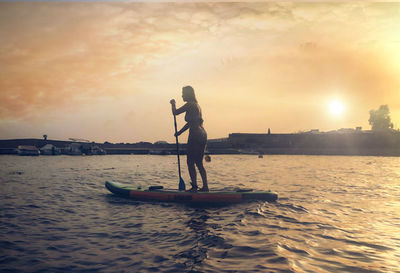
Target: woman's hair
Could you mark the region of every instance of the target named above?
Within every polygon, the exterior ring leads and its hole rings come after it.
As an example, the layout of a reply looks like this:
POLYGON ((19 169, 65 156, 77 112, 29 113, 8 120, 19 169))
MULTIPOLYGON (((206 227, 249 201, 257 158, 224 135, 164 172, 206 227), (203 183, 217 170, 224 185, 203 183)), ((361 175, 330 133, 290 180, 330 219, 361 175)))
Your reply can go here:
POLYGON ((194 89, 190 86, 184 86, 182 90, 186 95, 188 99, 188 101, 192 101, 197 102, 197 98, 196 100, 194 89))

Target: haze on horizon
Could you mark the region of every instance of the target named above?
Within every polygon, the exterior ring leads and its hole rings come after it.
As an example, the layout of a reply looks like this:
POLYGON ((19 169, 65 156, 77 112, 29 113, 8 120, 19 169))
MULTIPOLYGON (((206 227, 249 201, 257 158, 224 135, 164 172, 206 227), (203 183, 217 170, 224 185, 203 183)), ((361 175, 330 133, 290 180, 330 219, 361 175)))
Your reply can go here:
MULTIPOLYGON (((323 131, 360 126, 369 130, 369 110, 388 103, 391 113, 391 118, 397 130, 400 126, 400 3, 341 2, 331 3, 316 2, 306 3, 254 2, 214 3, 52 2, 0 2, 0 139, 15 138, 41 138, 44 133, 51 139, 81 138, 101 142, 174 141, 173 119, 168 101, 175 97, 178 106, 182 105, 181 88, 186 85, 193 86, 202 109, 209 138, 222 138, 233 132, 264 133, 270 128, 273 133, 290 133, 318 128, 323 131)), ((178 117, 178 126, 183 126, 183 117, 178 117)))

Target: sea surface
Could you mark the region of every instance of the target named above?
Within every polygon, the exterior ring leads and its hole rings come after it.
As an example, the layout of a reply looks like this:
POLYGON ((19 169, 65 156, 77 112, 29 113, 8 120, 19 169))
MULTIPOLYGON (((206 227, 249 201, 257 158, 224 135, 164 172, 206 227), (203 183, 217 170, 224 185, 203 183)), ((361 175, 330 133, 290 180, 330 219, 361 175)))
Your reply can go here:
MULTIPOLYGON (((379 272, 400 272, 400 157, 295 156, 276 155, 259 158, 255 155, 214 155, 211 162, 205 163, 211 188, 241 187, 261 190, 270 189, 280 194, 277 203, 257 202, 215 207, 194 207, 189 205, 170 203, 142 202, 121 198, 108 192, 104 186, 106 180, 141 186, 160 185, 176 189, 178 185, 176 156, 136 155, 79 156, 51 156, 25 157, 2 155, 0 159, 0 272, 379 272)), ((184 165, 183 176, 188 187, 189 176, 184 165)))

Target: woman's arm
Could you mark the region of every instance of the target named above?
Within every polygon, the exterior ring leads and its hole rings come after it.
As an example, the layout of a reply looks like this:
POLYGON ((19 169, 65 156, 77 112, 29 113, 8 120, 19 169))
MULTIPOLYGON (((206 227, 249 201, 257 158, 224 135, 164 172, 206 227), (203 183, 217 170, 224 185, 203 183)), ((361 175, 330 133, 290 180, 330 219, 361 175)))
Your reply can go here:
POLYGON ((187 103, 181 107, 177 109, 176 108, 176 103, 174 99, 173 99, 170 101, 172 109, 172 113, 175 115, 178 115, 182 113, 187 111, 187 103))
POLYGON ((189 125, 187 122, 182 128, 182 129, 178 131, 175 135, 175 136, 179 136, 180 135, 188 129, 189 129, 189 125))

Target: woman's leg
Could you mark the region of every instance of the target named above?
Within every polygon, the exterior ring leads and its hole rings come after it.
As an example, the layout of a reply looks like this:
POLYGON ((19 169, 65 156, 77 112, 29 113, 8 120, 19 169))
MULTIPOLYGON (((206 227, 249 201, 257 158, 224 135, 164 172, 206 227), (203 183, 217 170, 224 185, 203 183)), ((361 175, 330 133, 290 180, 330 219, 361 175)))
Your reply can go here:
POLYGON ((207 174, 205 169, 203 165, 203 160, 196 162, 196 165, 198 169, 202 179, 203 185, 202 191, 208 191, 208 187, 207 174))
POLYGON ((203 128, 203 130, 191 131, 190 130, 189 135, 187 149, 187 161, 189 173, 191 178, 193 187, 197 187, 197 175, 196 171, 195 166, 196 165, 202 178, 203 184, 203 190, 208 191, 207 177, 205 169, 203 165, 203 160, 207 139, 207 135, 203 128))
POLYGON ((208 191, 208 187, 207 174, 203 164, 204 153, 205 149, 205 145, 200 145, 202 146, 198 147, 196 155, 196 159, 195 163, 198 169, 202 179, 203 185, 202 191, 208 191))
POLYGON ((187 162, 189 174, 191 179, 191 183, 193 188, 197 188, 197 175, 195 167, 195 162, 193 153, 191 147, 188 147, 187 152, 187 162))

